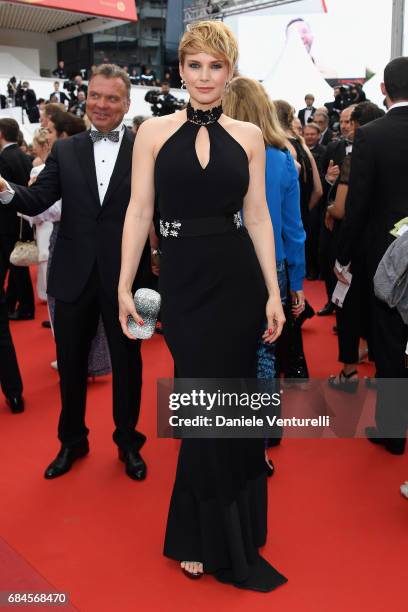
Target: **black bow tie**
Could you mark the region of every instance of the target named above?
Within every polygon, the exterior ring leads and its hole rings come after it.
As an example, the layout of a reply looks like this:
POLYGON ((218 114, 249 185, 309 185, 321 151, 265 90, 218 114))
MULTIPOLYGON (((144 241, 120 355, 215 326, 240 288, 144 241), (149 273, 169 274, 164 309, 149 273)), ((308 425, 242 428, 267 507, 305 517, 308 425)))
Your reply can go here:
POLYGON ((119 142, 119 131, 111 131, 107 133, 104 133, 97 130, 90 130, 90 136, 93 143, 95 143, 103 139, 107 139, 113 142, 119 142))

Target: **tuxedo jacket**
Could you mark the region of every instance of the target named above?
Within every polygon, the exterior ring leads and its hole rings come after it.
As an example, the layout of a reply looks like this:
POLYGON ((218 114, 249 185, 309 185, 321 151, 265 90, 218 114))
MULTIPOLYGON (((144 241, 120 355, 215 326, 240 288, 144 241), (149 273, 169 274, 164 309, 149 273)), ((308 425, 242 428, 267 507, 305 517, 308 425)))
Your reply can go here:
POLYGON ((384 117, 372 122, 357 130, 354 142, 348 196, 346 203, 346 213, 339 238, 338 260, 345 266, 352 259, 358 244, 366 231, 365 250, 370 273, 374 273, 382 256, 394 239, 390 232, 398 221, 408 216, 408 180, 407 171, 408 149, 408 106, 391 109, 384 117))
POLYGON ((325 133, 320 144, 324 146, 328 146, 332 140, 333 138, 333 131, 329 128, 328 128, 325 133))
POLYGON ((327 205, 329 196, 331 201, 333 201, 336 195, 338 183, 335 183, 332 187, 325 179, 326 174, 331 160, 333 159, 334 165, 341 167, 346 156, 347 142, 343 139, 339 139, 329 143, 326 148, 321 160, 322 183, 323 189, 323 198, 325 205, 327 205))
MULTIPOLYGON (((305 113, 307 109, 308 108, 303 108, 305 109, 301 109, 298 114, 298 117, 304 127, 305 125, 305 113)), ((314 107, 312 107, 312 113, 311 117, 313 117, 315 112, 316 112, 316 108, 314 107)))
MULTIPOLYGON (((26 186, 29 181, 32 162, 30 158, 22 152, 17 144, 13 144, 6 147, 0 154, 0 173, 6 181, 26 186)), ((18 239, 20 227, 20 220, 15 209, 13 210, 8 206, 0 205, 0 235, 5 235, 12 236, 14 240, 18 239)))
POLYGON ((60 101, 58 102, 64 104, 66 100, 67 101, 69 102, 69 99, 67 95, 62 91, 60 91, 56 92, 54 91, 50 93, 49 98, 50 100, 51 98, 51 97, 55 95, 58 99, 60 101))
MULTIPOLYGON (((26 188, 11 184, 16 193, 10 205, 27 215, 34 216, 46 210, 57 200, 62 199, 62 211, 59 232, 53 255, 48 283, 48 293, 57 299, 66 302, 75 302, 83 291, 96 263, 103 291, 116 301, 121 259, 121 243, 124 220, 130 197, 132 152, 134 135, 126 128, 106 195, 101 206, 98 192, 93 145, 88 131, 56 142, 43 170, 32 187, 26 188)), ((135 281, 134 288, 143 284, 150 262, 150 253, 146 244, 135 281)))

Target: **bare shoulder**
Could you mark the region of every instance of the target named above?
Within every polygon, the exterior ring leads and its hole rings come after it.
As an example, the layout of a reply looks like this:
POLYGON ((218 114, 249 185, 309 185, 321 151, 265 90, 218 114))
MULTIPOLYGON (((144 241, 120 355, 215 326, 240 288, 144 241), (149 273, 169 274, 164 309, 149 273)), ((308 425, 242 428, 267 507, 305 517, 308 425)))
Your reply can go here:
POLYGON ((233 119, 224 115, 221 124, 241 145, 247 153, 249 159, 251 159, 253 152, 258 148, 261 143, 263 147, 263 139, 262 132, 259 127, 252 123, 233 119))
POLYGON ((163 144, 171 135, 179 129, 186 119, 182 111, 170 115, 159 117, 153 117, 144 121, 139 128, 136 138, 136 142, 143 142, 143 145, 148 145, 150 150, 155 157, 163 144))

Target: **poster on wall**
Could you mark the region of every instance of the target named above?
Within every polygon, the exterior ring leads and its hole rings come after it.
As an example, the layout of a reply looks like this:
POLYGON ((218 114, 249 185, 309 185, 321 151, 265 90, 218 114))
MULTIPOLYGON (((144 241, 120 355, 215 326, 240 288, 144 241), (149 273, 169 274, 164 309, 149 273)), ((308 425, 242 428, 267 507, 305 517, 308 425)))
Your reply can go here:
POLYGON ((92 15, 112 18, 129 21, 137 21, 135 0, 88 0, 85 2, 82 0, 8 0, 17 4, 23 4, 47 8, 51 8, 76 12, 92 15))

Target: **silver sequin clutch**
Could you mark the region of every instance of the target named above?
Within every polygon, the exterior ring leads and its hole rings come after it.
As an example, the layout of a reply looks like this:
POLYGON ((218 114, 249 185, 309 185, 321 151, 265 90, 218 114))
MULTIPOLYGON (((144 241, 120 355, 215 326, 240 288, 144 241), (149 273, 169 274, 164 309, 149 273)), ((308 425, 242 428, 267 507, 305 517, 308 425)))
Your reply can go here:
POLYGON ((144 322, 144 326, 139 326, 132 317, 129 317, 127 325, 129 333, 137 339, 150 339, 154 333, 161 302, 161 297, 159 293, 151 289, 145 288, 140 288, 135 292, 134 299, 135 307, 137 312, 144 322))

